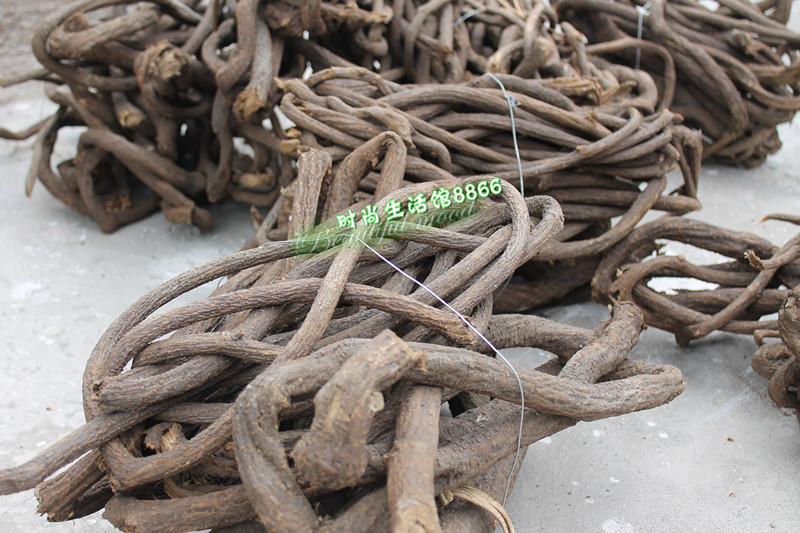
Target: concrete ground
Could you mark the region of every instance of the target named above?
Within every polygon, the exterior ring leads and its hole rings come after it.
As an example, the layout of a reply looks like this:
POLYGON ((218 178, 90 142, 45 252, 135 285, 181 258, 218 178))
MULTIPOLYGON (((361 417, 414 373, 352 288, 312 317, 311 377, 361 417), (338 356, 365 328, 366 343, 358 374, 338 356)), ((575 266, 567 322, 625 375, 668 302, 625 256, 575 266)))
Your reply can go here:
MULTIPOLYGON (((650 328, 630 357, 675 365, 683 371, 687 390, 670 404, 649 411, 578 425, 532 445, 507 508, 518 533, 545 531, 624 533, 663 531, 701 531, 798 532, 797 504, 800 490, 800 427, 792 412, 776 408, 766 395, 766 381, 752 371, 748 362, 756 347, 751 338, 716 333, 681 350, 670 335, 650 328)), ((31 142, 13 143, 0 141, 0 210, 4 221, 0 239, 0 302, 0 369, 0 468, 20 464, 83 423, 80 383, 85 360, 106 326, 134 300, 166 279, 201 263, 238 249, 252 232, 246 209, 232 203, 213 207, 217 223, 211 232, 169 224, 160 213, 108 236, 100 233, 94 221, 76 214, 50 196, 40 183, 29 200, 24 195, 24 180, 31 154, 31 142)), ((781 222, 758 222, 764 214, 776 212, 800 214, 800 172, 796 164, 800 145, 800 121, 780 128, 785 148, 759 169, 745 170, 707 164, 699 186, 703 209, 691 217, 740 230, 752 231, 780 245, 800 229, 781 222)), ((37 515, 33 491, 0 497, 0 532, 93 532, 115 531, 98 515, 53 525, 37 515)), ((37 86, 28 86, 0 93, 0 119, 5 127, 22 128, 43 116, 50 109, 37 86)), ((544 310, 549 318, 590 328, 607 316, 606 308, 590 303, 544 310)), ((536 350, 513 350, 511 360, 522 366, 534 366, 544 359, 536 350)), ((58 144, 59 159, 74 151, 75 131, 58 144)), ((211 288, 206 286, 182 298, 185 303, 207 294, 211 288)))

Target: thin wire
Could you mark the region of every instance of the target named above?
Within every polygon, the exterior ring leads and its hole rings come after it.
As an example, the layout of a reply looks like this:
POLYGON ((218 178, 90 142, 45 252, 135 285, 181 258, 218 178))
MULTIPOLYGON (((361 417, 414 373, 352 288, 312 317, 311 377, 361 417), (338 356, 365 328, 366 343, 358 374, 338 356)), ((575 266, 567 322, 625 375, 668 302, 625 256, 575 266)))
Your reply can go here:
POLYGON ((486 11, 486 7, 481 7, 468 12, 454 22, 454 27, 459 25, 464 22, 471 17, 486 11))
POLYGON ((508 495, 514 471, 517 465, 522 445, 522 439, 525 410, 524 399, 524 391, 520 377, 514 366, 482 333, 463 315, 442 298, 435 293, 424 284, 409 274, 408 274, 353 233, 352 238, 358 241, 399 273, 428 292, 441 303, 455 314, 487 344, 504 363, 510 367, 518 383, 521 401, 520 408, 520 421, 517 444, 514 460, 508 477, 502 504, 505 505, 508 495))
MULTIPOLYGON (((648 2, 643 6, 635 6, 638 14, 637 40, 642 40, 643 24, 643 17, 649 15, 650 2, 648 2)), ((640 65, 640 58, 641 50, 638 45, 636 49, 635 64, 635 70, 639 71, 640 65)))
POLYGON ((501 81, 491 73, 486 73, 486 75, 492 78, 500 87, 504 97, 508 101, 510 120, 511 120, 512 136, 518 168, 520 181, 520 193, 524 198, 524 187, 522 166, 515 126, 515 119, 513 109, 519 105, 516 101, 513 95, 509 95, 501 81))
POLYGON ((700 129, 694 129, 695 132, 698 133, 703 141, 709 144, 713 144, 714 140, 709 137, 703 133, 700 129))
POLYGON ((11 507, 5 510, 0 512, 0 514, 4 514, 9 512, 13 510, 30 501, 36 497, 34 496, 30 496, 11 507))
POLYGON ((189 16, 193 18, 198 22, 202 23, 204 21, 204 17, 199 14, 195 11, 179 0, 166 0, 166 3, 179 10, 183 12, 189 16))
MULTIPOLYGON (((519 105, 514 98, 514 96, 508 94, 502 82, 491 73, 485 73, 490 77, 500 86, 502 92, 508 103, 512 130, 512 136, 519 173, 520 183, 520 192, 524 199, 524 184, 522 166, 516 133, 514 113, 513 108, 519 105)), ((509 284, 511 280, 510 276, 505 282, 498 292, 496 297, 498 297, 502 294, 509 284)))

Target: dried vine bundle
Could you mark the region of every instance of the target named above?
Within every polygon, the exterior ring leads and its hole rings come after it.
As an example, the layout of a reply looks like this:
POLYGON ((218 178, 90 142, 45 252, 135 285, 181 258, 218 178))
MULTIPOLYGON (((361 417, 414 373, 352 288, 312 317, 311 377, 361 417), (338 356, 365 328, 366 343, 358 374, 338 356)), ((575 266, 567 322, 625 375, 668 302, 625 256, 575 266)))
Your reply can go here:
POLYGON ((597 300, 605 302, 633 300, 642 310, 647 324, 675 333, 677 342, 684 347, 693 339, 701 338, 716 330, 745 334, 752 334, 759 329, 776 330, 778 324, 773 320, 759 320, 764 316, 777 312, 784 303, 787 291, 781 287, 795 287, 800 281, 800 235, 793 237, 781 249, 755 235, 729 230, 685 218, 665 217, 639 227, 606 254, 595 273, 592 286, 597 300), (685 244, 726 257, 731 261, 703 265, 694 264, 680 255, 650 254, 665 245, 664 241, 685 244), (702 290, 672 289, 680 278, 703 282, 715 287, 702 290))
MULTIPOLYGON (((550 242, 564 227, 558 203, 545 196, 523 197, 512 187, 503 184, 499 194, 476 200, 477 212, 442 228, 409 222, 390 239, 379 239, 374 249, 450 303, 448 308, 370 250, 366 241, 332 239, 320 253, 307 253, 305 237, 316 224, 359 209, 358 229, 365 227, 367 208, 355 198, 359 182, 373 170, 379 173, 370 201, 382 211, 395 200, 409 210, 409 198, 439 190, 441 181, 398 188, 406 169, 405 143, 394 133, 390 143, 369 142, 345 158, 331 175, 331 156, 317 149, 302 154, 290 218, 279 216, 282 199, 262 223, 261 235, 282 219, 289 223, 288 240, 267 242, 188 271, 141 298, 110 326, 92 353, 84 377, 84 402, 88 423, 24 465, 0 472, 0 494, 39 486, 40 510, 54 520, 73 518, 106 507, 105 516, 124 531, 181 531, 237 525, 283 531, 377 531, 396 528, 414 517, 434 530, 490 531, 494 526, 484 513, 463 505, 438 509, 436 495, 470 495, 473 486, 500 500, 517 453, 522 387, 525 411, 521 447, 576 423, 653 407, 672 400, 684 388, 680 372, 673 367, 626 360, 643 326, 641 313, 630 302, 616 305, 611 320, 592 332, 525 315, 492 315, 492 295, 516 269, 550 242), (452 309, 464 314, 494 347, 537 346, 559 356, 539 369, 512 371, 452 309), (156 314, 158 309, 191 289, 227 275, 229 279, 208 298, 156 314), (455 418, 439 418, 440 405, 446 401, 455 418), (80 460, 53 478, 48 476, 87 452, 80 460)), ((474 180, 452 180, 453 187, 474 184, 474 180)))
MULTIPOLYGON (((789 291, 783 304, 778 314, 778 330, 757 330, 754 336, 759 347, 751 360, 751 367, 758 373, 769 380, 768 391, 770 397, 778 406, 790 408, 800 409, 800 350, 800 285, 789 291), (772 343, 764 342, 767 337, 779 337, 780 341, 772 343)), ((800 411, 796 412, 800 420, 800 411)))
POLYGON ((315 71, 335 66, 348 67, 360 66, 381 74, 387 80, 404 83, 459 83, 488 72, 510 73, 527 78, 566 78, 554 82, 574 90, 588 92, 599 87, 597 80, 577 80, 577 70, 561 61, 559 46, 569 46, 566 39, 557 29, 558 21, 552 9, 545 2, 528 0, 512 5, 506 2, 471 0, 406 0, 390 3, 379 1, 361 4, 311 3, 301 11, 285 2, 268 3, 266 7, 267 21, 275 32, 290 39, 292 47, 309 60, 315 71))
MULTIPOLYGON (((594 298, 602 302, 634 301, 643 312, 646 324, 674 333, 678 344, 684 346, 717 330, 752 335, 759 347, 751 360, 752 369, 770 381, 767 393, 777 405, 795 409, 799 406, 797 394, 800 372, 797 360, 797 347, 800 283, 800 233, 780 248, 755 235, 733 231, 685 218, 665 217, 637 228, 605 255, 594 274, 593 284, 594 298), (702 256, 728 257, 731 261, 702 264, 688 261, 681 253, 686 245, 702 250, 702 256), (770 337, 779 337, 781 342, 765 342, 770 337), (763 318, 778 312, 778 320, 763 318)), ((797 222, 797 217, 792 215, 770 215, 764 218, 797 222)))
POLYGON ((787 0, 754 4, 746 0, 725 0, 714 10, 702 2, 657 0, 646 3, 624 0, 558 0, 556 9, 562 23, 570 22, 590 40, 585 53, 611 63, 637 67, 649 73, 659 83, 659 104, 683 115, 688 125, 700 129, 707 138, 703 156, 750 167, 758 166, 781 146, 776 129, 777 124, 789 122, 800 107, 800 36, 784 27, 792 4, 787 0))
POLYGON ((335 162, 373 137, 389 130, 401 137, 408 148, 407 180, 450 180, 454 176, 499 177, 518 187, 521 168, 525 194, 548 194, 559 201, 565 216, 565 230, 519 273, 526 282, 510 284, 495 305, 502 311, 520 312, 557 300, 589 283, 602 253, 624 237, 651 208, 679 216, 700 207, 696 194, 701 149, 699 137, 677 123, 676 116, 665 110, 644 116, 637 110, 635 100, 622 95, 601 105, 581 105, 540 81, 499 74, 503 90, 489 77, 479 78, 468 84, 425 86, 395 84, 365 69, 335 67, 312 74, 306 81, 294 80, 279 83, 284 91, 280 110, 297 125, 288 134, 306 146, 326 151, 335 162), (665 172, 679 166, 685 183, 671 194, 666 194, 665 172), (514 109, 514 139, 506 94, 518 104, 514 109), (516 148, 520 151, 521 165, 516 162, 516 148), (611 218, 622 216, 613 226, 611 218))
POLYGON ((229 197, 251 204, 269 206, 293 176, 290 155, 296 153, 296 143, 285 142, 278 119, 271 110, 277 98, 274 78, 283 73, 297 76, 302 62, 284 62, 285 39, 271 35, 258 1, 187 3, 164 0, 142 3, 130 10, 126 0, 82 0, 43 20, 33 39, 34 54, 50 73, 43 79, 59 84, 49 86, 48 95, 61 108, 38 128, 34 158, 25 186, 29 195, 37 178, 57 197, 74 209, 95 218, 103 231, 109 232, 161 208, 170 221, 208 228, 213 222, 210 212, 200 205, 229 197), (61 163, 54 171, 50 160, 59 130, 69 125, 89 128, 81 135, 76 158, 61 163))
POLYGON ((286 185, 292 178, 290 155, 297 147, 284 141, 278 120, 270 111, 276 97, 274 79, 280 72, 284 45, 281 39, 270 40, 264 21, 256 15, 259 1, 247 1, 223 6, 220 1, 183 3, 165 0, 140 3, 134 10, 126 0, 80 0, 42 21, 33 38, 33 52, 47 70, 48 97, 60 107, 53 116, 25 134, 38 130, 31 169, 25 183, 29 195, 37 178, 55 196, 80 213, 91 215, 106 233, 161 209, 170 221, 208 228, 213 224, 211 213, 200 205, 229 197, 255 205, 271 205, 277 196, 277 185, 286 185), (53 168, 51 158, 60 129, 77 125, 87 129, 80 137, 77 155, 53 168))
MULTIPOLYGON (((783 304, 778 312, 778 329, 762 329, 754 331, 754 338, 759 347, 751 360, 751 366, 758 373, 769 380, 768 391, 770 398, 779 406, 795 409, 800 421, 800 403, 798 393, 800 382, 800 341, 800 319, 800 305, 798 297, 800 296, 800 284, 796 284, 793 289, 784 291, 785 297, 783 304), (781 340, 774 343, 766 343, 765 338, 776 337, 781 340)), ((764 220, 778 220, 800 224, 800 216, 785 214, 772 214, 764 217, 764 220)))
MULTIPOLYGON (((514 100, 514 125, 526 189, 534 192, 563 177, 557 172, 572 170, 607 178, 626 178, 638 182, 651 180, 682 164, 686 184, 681 190, 688 196, 695 195, 699 162, 695 149, 699 147, 699 138, 679 125, 679 117, 667 111, 642 115, 635 99, 617 98, 600 105, 580 106, 567 96, 539 81, 504 75, 497 76, 503 87, 489 77, 481 77, 468 84, 436 85, 402 85, 387 81, 381 76, 361 68, 331 68, 312 74, 305 82, 297 79, 279 83, 285 94, 281 101, 281 111, 297 125, 298 132, 292 132, 304 145, 323 148, 337 161, 368 139, 385 130, 394 131, 411 147, 409 174, 419 180, 447 179, 449 175, 464 176, 490 174, 518 184, 519 176, 507 95, 514 100)), ((685 205, 697 207, 689 200, 685 205)))
POLYGON ((524 78, 551 79, 552 85, 588 97, 600 98, 610 94, 613 76, 593 79, 595 72, 584 72, 585 64, 574 64, 570 57, 572 46, 582 46, 582 38, 570 27, 565 33, 559 32, 557 15, 548 4, 540 0, 511 3, 500 1, 460 0, 406 1, 388 4, 373 1, 371 24, 354 24, 349 21, 337 26, 328 25, 328 31, 298 45, 311 61, 315 70, 336 66, 359 66, 378 72, 388 80, 403 83, 459 83, 487 73, 510 74, 524 78), (383 24, 374 24, 379 18, 383 24))
MULTIPOLYGON (((292 157, 297 157, 298 139, 285 136, 274 108, 292 77, 299 76, 309 63, 318 72, 332 66, 351 73, 356 64, 369 68, 355 77, 380 86, 366 95, 390 110, 376 111, 374 102, 345 100, 347 105, 329 109, 338 121, 343 109, 363 106, 358 119, 400 120, 380 128, 397 130, 412 149, 411 176, 422 179, 447 179, 441 169, 459 176, 485 172, 516 179, 516 154, 510 134, 507 96, 513 98, 526 180, 579 168, 581 172, 646 181, 680 164, 686 177, 685 195, 695 196, 700 141, 660 105, 655 83, 647 74, 622 66, 608 65, 587 54, 580 34, 567 23, 558 32, 556 14, 543 3, 447 2, 371 4, 369 11, 348 3, 236 2, 146 2, 131 10, 124 0, 80 0, 42 22, 33 40, 34 53, 49 72, 49 97, 61 107, 53 116, 25 132, 7 134, 17 139, 38 132, 33 163, 26 182, 28 195, 37 179, 71 208, 94 217, 103 231, 111 231, 161 208, 171 221, 209 227, 214 221, 203 205, 229 197, 253 205, 270 206, 293 178, 292 157), (53 148, 61 127, 85 126, 76 157, 52 168, 53 148), (484 98, 493 104, 489 114, 456 109, 464 90, 471 96, 466 105, 484 98), (444 82, 435 88, 392 82, 444 82), (413 115, 408 125, 391 111, 413 115), (503 91, 485 73, 495 73, 503 91), (473 120, 489 119, 478 128, 473 120), (420 98, 440 104, 422 105, 420 98), (428 31, 432 20, 438 30, 428 31)), ((373 137, 378 130, 373 126, 365 132, 339 136, 334 161, 341 159, 357 138, 373 137)), ((583 218, 595 216, 601 207, 580 207, 583 218)), ((585 188, 605 187, 581 175, 585 188)), ((684 204, 669 211, 677 214, 694 208, 684 204)), ((299 129, 317 133, 305 120, 299 129)), ((358 120, 339 126, 346 133, 358 120)))

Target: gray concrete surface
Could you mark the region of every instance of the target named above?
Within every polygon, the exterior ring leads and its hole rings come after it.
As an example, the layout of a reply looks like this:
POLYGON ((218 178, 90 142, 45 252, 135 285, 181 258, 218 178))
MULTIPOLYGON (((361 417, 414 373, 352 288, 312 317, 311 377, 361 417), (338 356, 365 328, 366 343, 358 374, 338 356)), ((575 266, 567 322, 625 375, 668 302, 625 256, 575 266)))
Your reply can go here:
MULTIPOLYGON (((545 531, 624 533, 661 531, 746 532, 798 531, 798 498, 800 494, 800 427, 792 413, 775 407, 766 395, 766 382, 748 367, 755 346, 751 338, 716 333, 681 350, 667 333, 647 330, 632 357, 677 365, 684 373, 687 390, 672 403, 650 411, 579 425, 532 445, 507 508, 519 533, 545 531)), ((251 233, 246 209, 230 204, 214 207, 218 226, 211 232, 171 225, 160 214, 110 235, 101 234, 92 220, 76 214, 50 196, 39 183, 30 199, 25 198, 23 182, 32 144, 0 142, 0 212, 3 216, 0 246, 0 392, 0 468, 20 464, 83 423, 79 384, 86 357, 107 325, 135 299, 175 274, 239 248, 251 233)), ((691 217, 759 234, 781 245, 798 229, 782 222, 758 222, 764 214, 775 212, 800 213, 800 123, 780 128, 785 148, 757 170, 741 170, 710 164, 704 167, 699 194, 705 208, 691 217)), ((0 498, 0 531, 102 532, 115 530, 98 515, 55 525, 36 515, 33 491, 0 498)), ((44 115, 48 109, 37 87, 0 92, 0 120, 5 126, 22 127, 44 115)), ((591 327, 608 314, 603 306, 586 304, 545 309, 545 315, 557 320, 591 327)), ((536 350, 514 350, 511 357, 516 364, 532 367, 544 359, 536 350)), ((57 153, 63 158, 71 154, 77 131, 60 141, 57 153)), ((182 298, 190 301, 209 292, 208 286, 182 298)))

